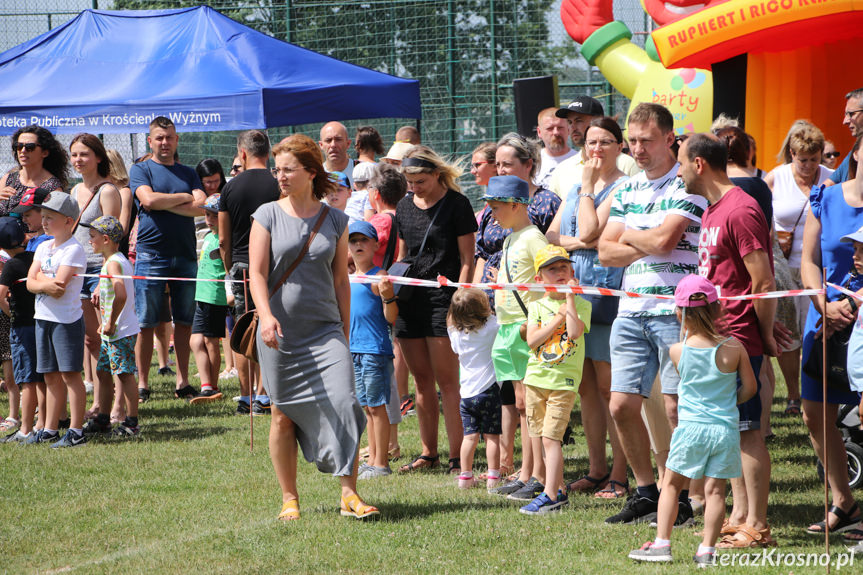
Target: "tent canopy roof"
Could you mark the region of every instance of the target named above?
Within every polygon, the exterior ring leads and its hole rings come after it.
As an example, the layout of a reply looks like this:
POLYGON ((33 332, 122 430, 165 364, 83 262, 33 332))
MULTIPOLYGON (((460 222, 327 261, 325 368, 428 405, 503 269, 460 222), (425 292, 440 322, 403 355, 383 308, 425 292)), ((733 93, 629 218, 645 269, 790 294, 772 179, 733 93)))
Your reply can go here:
POLYGON ((0 54, 0 135, 11 134, 16 128, 36 122, 58 133, 88 132, 145 132, 151 119, 159 114, 171 117, 179 131, 240 130, 352 119, 388 117, 421 118, 419 83, 343 62, 271 37, 236 22, 206 6, 175 10, 127 11, 85 10, 68 23, 0 54))

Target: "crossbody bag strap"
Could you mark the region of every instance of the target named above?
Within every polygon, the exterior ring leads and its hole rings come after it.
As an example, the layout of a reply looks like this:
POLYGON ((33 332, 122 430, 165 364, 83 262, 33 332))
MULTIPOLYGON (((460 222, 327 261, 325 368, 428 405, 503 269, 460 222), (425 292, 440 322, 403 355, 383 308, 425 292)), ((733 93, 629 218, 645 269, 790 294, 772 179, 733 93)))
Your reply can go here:
POLYGON ((791 232, 793 236, 794 232, 795 233, 801 218, 804 213, 806 208, 809 204, 808 200, 803 206, 791 232))
MULTIPOLYGON (((74 234, 78 227, 81 219, 84 213, 89 207, 92 202, 99 193, 101 189, 104 185, 108 184, 108 182, 104 182, 95 189, 85 205, 84 208, 79 211, 79 214, 73 225, 72 232, 74 234)), ((78 183, 72 191, 75 191, 75 200, 77 204, 77 191, 78 183)))
POLYGON ((388 241, 381 267, 384 269, 388 269, 394 260, 395 252, 398 240, 398 225, 394 214, 388 213, 391 220, 391 224, 388 241))
MULTIPOLYGON (((507 249, 510 236, 508 236, 505 241, 505 245, 503 247, 503 255, 502 260, 504 264, 504 271, 506 275, 506 283, 512 283, 511 277, 508 266, 507 249)), ((513 290, 512 292, 516 299, 526 318, 528 317, 528 311, 526 307, 517 290, 513 290)))
POLYGON ((449 192, 446 192, 443 198, 440 200, 438 208, 432 218, 426 231, 418 252, 416 256, 418 260, 423 251, 430 232, 438 216, 443 209, 447 196, 449 192))
POLYGON ((270 299, 285 283, 289 277, 299 264, 306 254, 311 244, 321 227, 330 209, 327 204, 323 204, 320 214, 312 230, 308 239, 296 258, 283 275, 275 286, 271 290, 269 295, 270 299))

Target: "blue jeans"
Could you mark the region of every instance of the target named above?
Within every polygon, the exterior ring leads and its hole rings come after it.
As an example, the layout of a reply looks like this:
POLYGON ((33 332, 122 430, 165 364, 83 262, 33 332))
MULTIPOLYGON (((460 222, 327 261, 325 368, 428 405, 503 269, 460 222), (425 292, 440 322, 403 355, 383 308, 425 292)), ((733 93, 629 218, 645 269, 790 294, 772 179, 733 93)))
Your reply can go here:
MULTIPOLYGON (((158 324, 161 309, 164 304, 164 295, 166 283, 169 289, 172 315, 175 323, 183 325, 192 325, 196 305, 194 297, 196 286, 195 281, 159 280, 135 280, 135 311, 141 328, 153 328, 158 324)), ((180 257, 167 257, 156 254, 139 252, 136 256, 135 275, 157 277, 174 277, 197 278, 197 260, 180 257)))
POLYGON ((612 362, 611 391, 641 395, 649 398, 657 372, 661 375, 662 393, 667 394, 677 394, 679 375, 670 358, 668 352, 671 345, 680 341, 680 325, 675 316, 667 315, 652 317, 619 317, 615 319, 611 329, 610 344, 612 362))
POLYGON ((391 382, 393 374, 393 360, 391 356, 365 353, 352 353, 355 378, 355 390, 360 406, 377 407, 385 405, 389 402, 391 390, 391 382))

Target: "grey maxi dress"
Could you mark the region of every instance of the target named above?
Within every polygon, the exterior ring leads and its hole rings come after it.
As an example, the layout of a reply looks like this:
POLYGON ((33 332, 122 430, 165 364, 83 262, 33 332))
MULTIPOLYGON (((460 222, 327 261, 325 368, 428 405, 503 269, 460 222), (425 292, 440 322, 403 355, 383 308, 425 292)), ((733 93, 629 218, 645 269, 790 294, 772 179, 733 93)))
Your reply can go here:
MULTIPOLYGON (((270 300, 271 310, 284 332, 278 350, 265 346, 258 331, 257 347, 264 386, 276 407, 295 423, 298 442, 307 461, 314 462, 320 471, 338 476, 350 475, 366 419, 355 395, 353 364, 345 336, 334 289, 332 266, 338 240, 348 224, 348 216, 340 210, 331 209, 308 251, 285 284, 270 300)), ((303 219, 290 216, 274 201, 261 206, 251 217, 271 233, 271 241, 268 286, 271 290, 294 260, 307 240, 319 214, 303 219)))

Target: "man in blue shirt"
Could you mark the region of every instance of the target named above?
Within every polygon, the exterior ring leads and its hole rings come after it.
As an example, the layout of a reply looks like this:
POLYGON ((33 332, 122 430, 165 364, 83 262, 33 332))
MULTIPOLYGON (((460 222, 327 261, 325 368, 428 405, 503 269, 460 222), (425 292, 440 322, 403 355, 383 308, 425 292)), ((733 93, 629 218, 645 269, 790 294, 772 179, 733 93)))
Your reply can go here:
MULTIPOLYGON (((863 88, 859 88, 846 94, 846 103, 844 115, 843 124, 848 127, 851 134, 855 139, 863 135, 863 88)), ((852 152, 849 152, 835 171, 826 183, 828 185, 844 182, 849 179, 849 164, 852 152)))
MULTIPOLYGON (((157 117, 150 123, 148 141, 152 151, 151 159, 135 164, 130 171, 130 184, 139 212, 139 219, 136 249, 135 274, 141 276, 195 278, 197 273, 196 243, 194 217, 204 214, 201 207, 206 199, 201 183, 194 169, 177 163, 175 158, 179 138, 172 120, 164 117, 157 117)), ((148 390, 148 378, 153 349, 153 337, 164 302, 166 283, 170 294, 171 310, 175 326, 174 341, 178 369, 175 396, 179 398, 192 398, 198 393, 188 382, 191 326, 195 307, 194 299, 195 281, 147 279, 135 281, 135 309, 141 329, 136 346, 136 356, 140 388, 148 390)), ((145 400, 150 392, 139 392, 145 400)))

